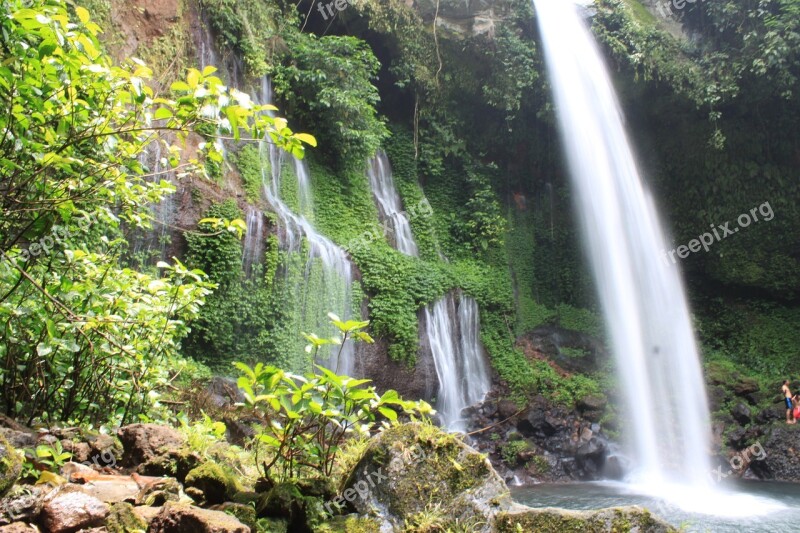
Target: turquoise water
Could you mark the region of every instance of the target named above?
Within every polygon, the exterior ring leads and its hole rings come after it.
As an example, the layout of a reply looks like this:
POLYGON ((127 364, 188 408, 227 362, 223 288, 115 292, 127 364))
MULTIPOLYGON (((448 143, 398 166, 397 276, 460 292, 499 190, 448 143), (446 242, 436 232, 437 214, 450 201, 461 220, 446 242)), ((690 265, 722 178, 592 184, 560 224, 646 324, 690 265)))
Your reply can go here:
POLYGON ((639 493, 631 485, 615 482, 560 484, 544 484, 522 488, 512 488, 512 495, 516 501, 534 507, 557 507, 576 510, 588 510, 614 506, 635 505, 646 507, 653 513, 677 527, 683 527, 685 532, 738 533, 781 532, 795 530, 800 524, 800 484, 764 482, 740 482, 720 486, 727 491, 723 495, 732 505, 730 511, 720 510, 714 514, 709 514, 687 511, 675 504, 650 495, 639 493))

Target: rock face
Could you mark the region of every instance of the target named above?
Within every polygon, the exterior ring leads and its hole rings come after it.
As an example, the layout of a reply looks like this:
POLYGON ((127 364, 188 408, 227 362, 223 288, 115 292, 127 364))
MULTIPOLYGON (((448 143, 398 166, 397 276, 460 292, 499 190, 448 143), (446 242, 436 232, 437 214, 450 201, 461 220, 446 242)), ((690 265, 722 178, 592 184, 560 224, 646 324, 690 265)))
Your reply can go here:
POLYGON ((148 531, 150 533, 183 533, 187 532, 204 533, 249 533, 250 529, 234 517, 224 512, 206 510, 184 504, 167 503, 161 511, 151 522, 148 531))
POLYGON ((401 527, 419 513, 427 512, 433 505, 442 510, 444 522, 470 525, 470 531, 491 531, 490 523, 495 513, 511 506, 511 500, 506 486, 485 458, 453 435, 447 434, 432 426, 414 423, 396 427, 386 431, 373 440, 349 476, 341 495, 327 506, 334 509, 339 505, 350 507, 365 515, 376 509, 386 510, 380 517, 384 528, 401 527))
MULTIPOLYGON (((359 343, 358 348, 361 352, 357 363, 356 374, 373 380, 373 384, 380 393, 390 389, 396 390, 402 398, 415 398, 429 401, 435 396, 438 386, 435 367, 430 347, 425 343, 426 336, 422 333, 419 337, 422 341, 414 367, 409 367, 402 363, 391 360, 388 354, 388 347, 385 341, 380 340, 372 344, 359 343)), ((420 328, 424 328, 424 321, 421 317, 420 328)))
POLYGON ((54 491, 54 494, 48 496, 43 505, 40 518, 40 522, 46 531, 53 533, 67 533, 102 525, 109 512, 109 507, 101 501, 72 487, 66 487, 67 489, 54 491))
POLYGON ((578 399, 576 407, 571 409, 554 403, 541 396, 533 397, 523 409, 503 399, 509 395, 507 391, 496 388, 487 397, 483 404, 472 410, 470 430, 481 432, 475 434, 475 447, 481 452, 488 454, 493 464, 503 476, 506 482, 516 481, 527 482, 586 480, 620 476, 619 465, 611 465, 609 459, 615 446, 604 433, 603 427, 599 422, 604 411, 607 400, 601 395, 578 399), (480 431, 485 428, 492 428, 486 431, 480 431))
POLYGON ((521 506, 516 506, 507 512, 501 512, 496 519, 496 533, 516 533, 520 531, 542 533, 561 533, 565 532, 596 533, 617 532, 640 533, 674 533, 678 531, 666 523, 652 516, 647 510, 637 507, 612 508, 595 511, 569 511, 557 509, 533 509, 521 506))
POLYGON ((497 30, 497 25, 502 23, 510 13, 510 3, 493 0, 425 0, 415 0, 413 4, 415 9, 427 20, 433 19, 438 10, 437 26, 444 30, 457 35, 487 35, 492 38, 497 30))
POLYGON ((784 481, 800 481, 800 428, 796 425, 788 425, 784 424, 774 426, 767 430, 767 434, 758 441, 759 446, 754 445, 741 451, 740 455, 744 459, 749 459, 748 463, 751 471, 761 479, 784 481))

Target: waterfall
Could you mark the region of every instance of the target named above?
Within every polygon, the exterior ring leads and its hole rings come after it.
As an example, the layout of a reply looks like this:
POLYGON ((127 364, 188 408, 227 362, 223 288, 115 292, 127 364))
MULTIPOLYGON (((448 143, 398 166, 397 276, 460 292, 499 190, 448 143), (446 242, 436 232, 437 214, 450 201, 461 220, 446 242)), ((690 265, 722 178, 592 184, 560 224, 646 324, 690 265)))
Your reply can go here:
MULTIPOLYGON (((464 431, 465 425, 460 413, 464 408, 482 401, 492 385, 483 347, 480 342, 480 323, 478 306, 474 299, 457 291, 449 293, 435 302, 424 310, 427 340, 431 349, 439 385, 436 407, 444 426, 453 431, 464 431)), ((412 234, 409 221, 402 207, 393 179, 390 164, 384 152, 380 151, 368 164, 368 178, 381 220, 391 233, 387 238, 394 248, 407 255, 417 257, 418 249, 412 234)))
MULTIPOLYGON (((178 211, 178 206, 175 199, 176 193, 165 195, 160 202, 154 203, 149 206, 153 219, 151 229, 144 231, 134 231, 129 239, 132 245, 132 257, 146 264, 155 264, 157 260, 169 261, 168 249, 175 227, 178 211)), ((155 182, 166 181, 175 186, 174 172, 165 171, 162 161, 162 143, 157 140, 148 144, 139 156, 139 161, 149 174, 152 174, 151 180, 155 182)))
POLYGON ((563 0, 534 0, 564 145, 571 172, 577 209, 626 399, 638 481, 654 487, 666 482, 685 487, 703 488, 709 485, 710 457, 709 411, 699 358, 682 280, 678 268, 667 266, 659 258, 667 244, 652 196, 642 181, 623 125, 624 119, 600 52, 572 2, 563 0))
POLYGON ((427 326, 427 335, 434 360, 439 386, 436 407, 445 428, 454 431, 465 431, 465 422, 460 415, 463 409, 482 400, 491 387, 490 376, 485 362, 484 351, 479 339, 480 326, 478 308, 474 299, 464 296, 460 292, 448 294, 425 309, 424 313, 427 326))
MULTIPOLYGON (((292 293, 298 298, 290 304, 298 307, 298 320, 293 326, 299 331, 313 332, 321 336, 333 335, 326 313, 331 310, 345 320, 352 318, 352 286, 355 279, 351 263, 343 250, 318 232, 308 218, 313 212, 313 200, 307 163, 293 157, 289 162, 289 155, 272 144, 264 142, 260 146, 261 152, 263 189, 267 201, 278 217, 279 232, 284 250, 290 254, 306 254, 301 278, 295 282, 292 293), (300 213, 293 212, 281 197, 281 184, 287 164, 291 169, 295 179, 300 213)), ((338 346, 324 359, 326 366, 339 373, 351 375, 355 372, 355 353, 352 342, 343 347, 339 360, 335 358, 338 346)), ((258 101, 263 104, 273 103, 270 79, 263 77, 258 101)))
POLYGON ((260 209, 248 205, 245 216, 247 229, 243 245, 243 254, 242 258, 243 270, 246 276, 249 277, 253 274, 253 266, 260 262, 264 253, 264 241, 265 237, 264 216, 260 209))
POLYGON ((391 235, 387 235, 389 242, 400 252, 410 256, 418 256, 418 249, 412 234, 409 221, 402 209, 401 202, 393 181, 390 165, 386 154, 381 150, 369 163, 367 172, 371 189, 379 210, 379 215, 391 235))

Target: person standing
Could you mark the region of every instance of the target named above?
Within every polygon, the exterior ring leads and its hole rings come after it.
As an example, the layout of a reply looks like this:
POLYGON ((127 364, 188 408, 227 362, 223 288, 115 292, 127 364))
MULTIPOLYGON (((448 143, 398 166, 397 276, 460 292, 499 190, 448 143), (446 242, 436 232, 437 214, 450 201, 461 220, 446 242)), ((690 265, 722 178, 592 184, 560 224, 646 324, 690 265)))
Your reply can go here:
POLYGON ((784 395, 785 405, 787 410, 786 413, 786 424, 794 424, 797 422, 793 418, 793 410, 792 395, 789 386, 789 380, 784 380, 781 390, 784 395))

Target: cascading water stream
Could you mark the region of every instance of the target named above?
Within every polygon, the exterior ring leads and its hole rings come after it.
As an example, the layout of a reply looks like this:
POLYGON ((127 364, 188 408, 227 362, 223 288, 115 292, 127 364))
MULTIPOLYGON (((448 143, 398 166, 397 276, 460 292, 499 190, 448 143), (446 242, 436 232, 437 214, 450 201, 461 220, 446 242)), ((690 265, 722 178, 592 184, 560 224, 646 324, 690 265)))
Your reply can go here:
POLYGON ((730 495, 719 498, 711 486, 709 411, 701 367, 680 272, 659 260, 667 242, 651 195, 642 182, 623 124, 623 116, 598 47, 580 16, 576 5, 566 0, 533 0, 539 25, 562 136, 576 196, 576 205, 627 402, 634 457, 638 470, 632 479, 644 489, 701 512, 732 512, 742 503, 730 495))
MULTIPOLYGON (((281 198, 281 180, 288 155, 273 144, 262 143, 261 152, 263 189, 267 201, 278 216, 283 246, 288 253, 302 253, 307 247, 305 265, 300 285, 294 292, 299 295, 299 301, 291 303, 298 306, 299 320, 296 325, 323 336, 332 332, 325 312, 317 312, 323 309, 337 313, 345 320, 350 319, 352 314, 352 286, 355 279, 351 263, 343 250, 318 232, 307 218, 313 211, 313 202, 308 167, 306 162, 292 158, 293 172, 297 182, 299 214, 295 213, 281 198)), ((324 364, 338 373, 353 375, 355 368, 355 353, 352 342, 343 346, 339 359, 333 357, 340 349, 332 350, 324 364)), ((272 102, 272 93, 269 78, 263 77, 258 101, 264 104, 272 102)))
POLYGON ((253 273, 253 267, 260 262, 264 253, 264 241, 265 235, 264 216, 261 210, 249 205, 245 213, 247 230, 243 244, 243 251, 242 262, 245 275, 249 278, 253 273))
POLYGON ((418 256, 418 249, 411 230, 409 221, 403 212, 400 198, 396 190, 392 177, 389 161, 385 153, 381 149, 369 163, 367 172, 371 189, 379 210, 379 218, 388 225, 391 232, 387 237, 394 248, 404 254, 411 256, 418 256))
MULTIPOLYGON (((480 324, 478 307, 476 301, 458 291, 449 293, 424 310, 427 342, 431 349, 439 385, 436 406, 444 426, 453 431, 463 431, 466 427, 461 417, 462 409, 482 401, 492 384, 482 345, 479 340, 480 324)), ((380 151, 369 163, 367 172, 372 192, 379 210, 379 216, 392 234, 387 236, 390 243, 400 252, 410 256, 418 257, 418 248, 412 234, 409 221, 402 209, 400 198, 395 187, 388 158, 384 152, 380 151)))

